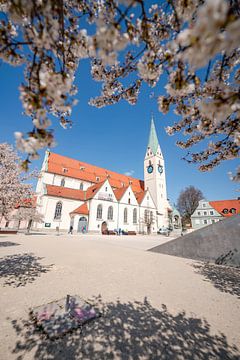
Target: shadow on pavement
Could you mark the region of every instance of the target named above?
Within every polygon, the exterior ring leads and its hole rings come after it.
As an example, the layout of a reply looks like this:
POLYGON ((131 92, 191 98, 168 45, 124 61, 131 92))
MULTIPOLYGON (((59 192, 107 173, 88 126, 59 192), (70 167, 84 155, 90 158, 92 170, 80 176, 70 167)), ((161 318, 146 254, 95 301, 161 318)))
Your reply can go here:
POLYGON ((240 299, 240 269, 232 267, 217 265, 205 263, 206 264, 194 264, 193 266, 196 270, 196 272, 204 276, 205 280, 210 282, 219 290, 223 292, 238 296, 240 299))
POLYGON ((38 261, 43 258, 38 257, 31 253, 26 253, 24 254, 18 254, 10 255, 0 259, 0 277, 5 279, 3 286, 10 286, 17 287, 24 286, 29 283, 31 283, 37 279, 42 274, 48 272, 53 265, 43 265, 38 261))
POLYGON ((17 334, 17 341, 12 353, 17 355, 18 360, 24 359, 26 355, 33 359, 50 359, 61 360, 66 359, 70 360, 81 359, 101 360, 108 359, 159 359, 163 360, 190 359, 202 360, 217 359, 239 360, 240 352, 235 346, 230 346, 224 334, 214 335, 210 332, 210 325, 204 320, 186 316, 185 311, 173 316, 164 304, 160 310, 151 306, 147 299, 142 302, 129 302, 125 303, 117 302, 103 303, 100 296, 91 301, 102 312, 102 317, 82 327, 82 331, 78 330, 68 334, 59 339, 52 341, 42 335, 34 326, 31 321, 15 320, 11 322, 17 334))
POLYGON ((21 245, 20 244, 9 241, 3 241, 5 242, 0 241, 0 247, 4 247, 15 246, 21 245))

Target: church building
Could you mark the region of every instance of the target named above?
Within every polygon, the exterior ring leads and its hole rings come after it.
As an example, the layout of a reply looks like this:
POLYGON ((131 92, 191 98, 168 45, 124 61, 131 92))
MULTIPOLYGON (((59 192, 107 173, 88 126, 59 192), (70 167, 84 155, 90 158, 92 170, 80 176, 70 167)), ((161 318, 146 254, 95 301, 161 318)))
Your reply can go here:
POLYGON ((47 151, 43 163, 36 190, 38 211, 44 215, 44 223, 36 225, 39 229, 67 231, 72 227, 74 233, 80 232, 102 233, 122 230, 126 232, 147 233, 156 233, 160 227, 169 225, 169 213, 171 209, 167 197, 165 166, 162 152, 159 144, 153 119, 152 118, 148 144, 144 161, 144 181, 108 170, 73 159, 47 151))

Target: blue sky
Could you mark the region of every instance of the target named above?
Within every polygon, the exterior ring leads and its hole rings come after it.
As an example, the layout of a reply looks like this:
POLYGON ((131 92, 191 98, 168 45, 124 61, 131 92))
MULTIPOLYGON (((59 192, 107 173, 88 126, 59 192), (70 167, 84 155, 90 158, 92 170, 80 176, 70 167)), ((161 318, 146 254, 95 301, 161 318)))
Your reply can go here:
MULTIPOLYGON (((51 151, 121 173, 132 172, 134 177, 143 179, 143 164, 149 133, 151 113, 153 111, 159 142, 165 158, 167 181, 168 196, 172 202, 176 201, 181 190, 190 185, 201 189, 206 198, 210 200, 238 198, 237 185, 229 179, 228 172, 236 170, 238 160, 225 162, 209 173, 200 173, 195 166, 188 164, 181 158, 187 153, 175 145, 178 136, 168 136, 163 128, 172 123, 176 117, 171 111, 166 115, 159 113, 155 99, 150 99, 150 94, 153 90, 158 94, 164 92, 164 81, 160 82, 157 88, 149 89, 146 85, 139 98, 137 105, 132 106, 125 102, 99 109, 88 105, 88 100, 99 93, 100 84, 91 80, 88 61, 84 61, 80 66, 76 81, 79 88, 79 103, 74 107, 71 119, 74 123, 72 129, 64 130, 58 123, 56 119, 52 125, 55 131, 57 146, 51 151)), ((0 134, 0 142, 15 143, 14 136, 14 131, 28 131, 32 128, 31 119, 22 115, 22 106, 20 101, 18 88, 23 78, 22 68, 13 68, 3 62, 0 66, 0 117, 1 121, 0 134)), ((33 168, 40 167, 45 152, 41 151, 41 159, 33 162, 33 168)))

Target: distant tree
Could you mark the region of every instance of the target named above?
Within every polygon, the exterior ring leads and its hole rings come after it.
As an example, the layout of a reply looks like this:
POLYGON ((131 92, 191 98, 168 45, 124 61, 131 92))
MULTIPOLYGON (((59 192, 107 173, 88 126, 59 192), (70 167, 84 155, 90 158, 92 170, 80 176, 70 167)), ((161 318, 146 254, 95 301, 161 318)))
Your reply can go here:
POLYGON ((12 210, 15 209, 16 205, 21 203, 24 199, 32 197, 32 188, 30 184, 26 184, 25 181, 33 174, 26 176, 22 176, 20 165, 20 159, 17 154, 13 147, 6 143, 2 143, 0 146, 0 218, 4 217, 7 220, 12 210))
POLYGON ((20 207, 17 212, 17 213, 12 216, 12 219, 17 220, 18 220, 18 229, 20 226, 21 221, 28 221, 27 231, 29 232, 32 226, 33 222, 40 223, 44 222, 43 221, 43 215, 39 213, 35 207, 30 206, 26 207, 20 207))
POLYGON ((177 208, 181 215, 183 224, 190 223, 191 223, 191 216, 196 209, 198 205, 200 200, 204 198, 202 191, 198 189, 193 186, 189 186, 182 190, 178 198, 177 203, 177 208))

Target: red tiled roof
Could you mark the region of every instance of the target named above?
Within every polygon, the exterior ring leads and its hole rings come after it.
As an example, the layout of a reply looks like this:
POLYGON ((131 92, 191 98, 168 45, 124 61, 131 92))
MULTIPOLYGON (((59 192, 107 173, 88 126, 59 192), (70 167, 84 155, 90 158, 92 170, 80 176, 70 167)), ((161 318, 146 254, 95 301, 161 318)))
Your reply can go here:
POLYGON ((70 177, 95 183, 102 182, 108 179, 112 187, 117 188, 121 188, 127 186, 131 183, 133 191, 138 192, 142 191, 144 188, 144 181, 137 179, 108 170, 89 164, 73 159, 60 155, 50 152, 48 158, 48 172, 70 177), (64 173, 64 168, 68 170, 64 173), (99 177, 99 180, 95 179, 99 177))
POLYGON ((240 214, 240 200, 221 200, 217 201, 210 201, 209 204, 218 212, 223 216, 226 217, 232 216, 238 214, 240 214), (233 213, 229 211, 232 209, 236 209, 236 213, 233 213), (224 208, 228 210, 228 213, 223 213, 224 208))
POLYGON ((86 200, 88 200, 92 198, 93 198, 93 197, 101 187, 102 186, 104 182, 100 182, 102 183, 95 184, 89 187, 86 191, 86 200))
POLYGON ((143 192, 137 193, 135 195, 137 200, 140 205, 141 203, 142 202, 144 197, 146 193, 146 191, 141 191, 143 192))
POLYGON ((121 188, 115 189, 114 192, 115 196, 117 200, 120 200, 126 191, 127 189, 127 187, 123 187, 121 188))
POLYGON ((59 186, 50 185, 46 185, 47 190, 47 194, 51 196, 67 198, 71 199, 84 201, 85 199, 85 192, 82 190, 73 189, 59 186))
POLYGON ((69 214, 73 214, 88 215, 89 213, 89 211, 87 203, 85 201, 85 203, 81 205, 69 214))

